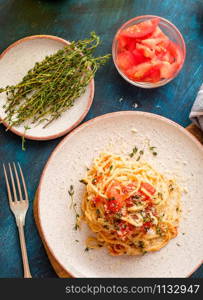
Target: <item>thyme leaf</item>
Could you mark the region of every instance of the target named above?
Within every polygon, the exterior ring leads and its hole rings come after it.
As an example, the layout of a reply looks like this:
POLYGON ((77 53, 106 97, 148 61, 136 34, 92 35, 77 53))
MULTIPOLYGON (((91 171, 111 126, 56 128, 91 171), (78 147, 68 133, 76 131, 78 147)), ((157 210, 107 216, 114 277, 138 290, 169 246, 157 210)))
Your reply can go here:
POLYGON ((131 158, 136 154, 138 150, 136 146, 132 149, 132 151, 129 155, 131 158))

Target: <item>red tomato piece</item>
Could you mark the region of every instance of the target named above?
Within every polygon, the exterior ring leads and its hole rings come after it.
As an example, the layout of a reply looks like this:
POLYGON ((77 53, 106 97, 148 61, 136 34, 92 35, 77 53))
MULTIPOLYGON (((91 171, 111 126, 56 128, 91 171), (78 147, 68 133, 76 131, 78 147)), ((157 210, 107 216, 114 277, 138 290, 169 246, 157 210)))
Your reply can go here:
POLYGON ((169 64, 171 63, 167 62, 164 61, 161 65, 160 70, 160 74, 162 79, 164 79, 171 78, 178 68, 178 65, 175 63, 169 64))
POLYGON ((154 187, 150 184, 146 182, 142 182, 141 184, 141 188, 145 189, 149 194, 154 195, 156 191, 154 187))
POLYGON ((141 197, 142 200, 147 201, 145 200, 150 200, 150 197, 143 192, 144 191, 139 190, 137 193, 137 196, 141 197))
POLYGON ((146 222, 142 225, 146 228, 149 229, 151 227, 152 223, 151 221, 147 221, 149 222, 146 222))
POLYGON ((164 39, 168 39, 168 38, 160 28, 161 27, 157 26, 152 35, 151 38, 155 38, 155 39, 159 38, 164 39))
POLYGON ((134 205, 133 202, 132 197, 130 197, 125 200, 126 204, 126 207, 132 207, 134 205))
POLYGON ((136 41, 127 37, 119 35, 117 38, 118 40, 118 51, 123 52, 121 51, 126 50, 133 51, 131 50, 135 49, 136 43, 136 41))
POLYGON ((96 196, 93 198, 93 202, 96 204, 103 202, 104 199, 100 196, 96 196))
POLYGON ((147 58, 151 59, 155 57, 155 51, 152 49, 151 49, 148 47, 139 43, 137 43, 136 46, 137 50, 146 58, 147 58))
MULTIPOLYGON (((152 202, 148 202, 146 209, 146 212, 148 212, 152 210, 153 204, 152 202)), ((155 211, 152 212, 155 214, 155 211)))
POLYGON ((119 211, 123 207, 124 203, 124 199, 125 195, 123 192, 123 188, 122 184, 117 181, 113 181, 108 187, 106 191, 106 193, 108 198, 107 203, 107 210, 111 212, 111 213, 115 213, 119 211))
POLYGON ((142 188, 146 190, 149 194, 154 195, 154 194, 156 191, 152 185, 148 183, 144 182, 142 182, 139 190, 137 193, 137 195, 142 197, 142 200, 150 200, 151 198, 142 190, 141 190, 142 188))
POLYGON ((145 74, 142 80, 146 82, 156 82, 160 81, 161 78, 160 67, 159 65, 154 65, 156 66, 152 66, 145 74))
POLYGON ((143 232, 145 232, 149 229, 151 228, 152 224, 152 222, 150 221, 146 222, 145 222, 142 227, 143 232))
POLYGON ((127 43, 127 41, 128 39, 120 35, 117 36, 118 44, 118 50, 121 51, 125 49, 126 49, 127 43))
POLYGON ((136 41, 132 39, 129 38, 127 42, 126 49, 132 52, 136 47, 136 41))
POLYGON ((165 54, 163 54, 163 53, 158 55, 159 59, 165 63, 166 62, 170 63, 171 65, 174 61, 174 59, 169 52, 169 51, 166 50, 165 54))
POLYGON ((111 213, 116 213, 120 211, 120 210, 123 206, 123 205, 122 201, 117 200, 113 198, 107 201, 107 210, 111 213))
POLYGON ((122 192, 125 194, 129 193, 133 191, 135 189, 136 185, 135 183, 131 183, 131 184, 126 185, 128 186, 123 186, 122 188, 122 192))
POLYGON ((135 227, 131 224, 127 223, 123 221, 122 222, 121 221, 119 225, 118 223, 119 229, 119 231, 117 231, 118 235, 123 236, 127 235, 128 233, 133 231, 135 227))
POLYGON ((147 63, 142 63, 132 67, 131 68, 126 70, 126 75, 131 79, 137 81, 142 81, 143 78, 146 72, 151 68, 151 63, 149 62, 145 62, 147 63))
POLYGON ((123 70, 129 69, 131 66, 135 64, 135 59, 133 54, 129 51, 126 51, 126 50, 122 52, 117 55, 117 63, 119 67, 123 70))
POLYGON ((150 48, 151 49, 156 49, 156 47, 165 47, 165 49, 168 45, 168 41, 169 42, 168 38, 154 38, 150 37, 150 38, 142 40, 141 43, 142 44, 150 48))
POLYGON ((113 181, 107 188, 106 193, 108 198, 110 199, 114 199, 118 201, 122 201, 123 199, 122 185, 117 181, 113 181))
POLYGON ((138 39, 142 39, 146 38, 152 34, 155 30, 159 22, 159 18, 155 18, 150 20, 142 22, 141 23, 130 26, 122 31, 120 34, 121 35, 126 37, 138 39))
POLYGON ((134 49, 132 53, 133 53, 135 61, 135 65, 146 62, 148 62, 150 59, 144 56, 138 49, 134 49))
POLYGON ((171 58, 167 49, 168 41, 161 43, 156 45, 155 48, 155 54, 158 59, 163 60, 170 61, 171 59, 171 58), (168 58, 167 56, 168 54, 168 58))
POLYGON ((174 60, 177 64, 178 66, 182 63, 183 59, 182 51, 181 50, 179 46, 172 41, 169 41, 169 43, 167 49, 171 55, 174 59, 174 60))

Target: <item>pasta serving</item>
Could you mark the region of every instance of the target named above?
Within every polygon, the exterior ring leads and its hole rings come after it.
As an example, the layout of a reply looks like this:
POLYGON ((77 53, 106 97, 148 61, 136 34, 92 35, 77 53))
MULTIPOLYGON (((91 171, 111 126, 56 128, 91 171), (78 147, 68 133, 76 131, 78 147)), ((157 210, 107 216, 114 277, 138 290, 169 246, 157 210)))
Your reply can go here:
POLYGON ((96 236, 87 238, 87 247, 90 248, 106 247, 111 255, 120 255, 124 254, 133 255, 137 255, 152 251, 160 250, 164 246, 173 238, 177 235, 177 229, 180 217, 180 200, 181 196, 180 189, 174 179, 168 179, 157 171, 150 165, 146 162, 108 153, 101 153, 94 161, 92 167, 88 170, 85 178, 81 181, 86 184, 86 190, 82 205, 83 218, 95 235, 96 236))

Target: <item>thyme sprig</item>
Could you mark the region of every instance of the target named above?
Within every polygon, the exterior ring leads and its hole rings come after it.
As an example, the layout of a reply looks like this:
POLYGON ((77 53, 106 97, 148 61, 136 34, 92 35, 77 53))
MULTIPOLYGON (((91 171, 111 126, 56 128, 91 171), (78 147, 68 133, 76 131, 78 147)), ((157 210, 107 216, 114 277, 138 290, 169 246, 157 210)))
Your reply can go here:
POLYGON ((0 93, 6 92, 7 97, 7 101, 4 107, 5 112, 7 115, 5 119, 9 125, 9 127, 24 124, 28 122, 37 125, 43 122, 45 127, 53 121, 61 116, 61 114, 74 105, 74 101, 84 93, 88 84, 100 66, 104 64, 109 59, 109 54, 102 57, 94 57, 93 52, 100 42, 100 38, 93 31, 89 39, 74 41, 69 44, 52 55, 46 57, 41 62, 37 62, 33 68, 26 74, 20 83, 12 86, 7 86, 4 88, 0 88, 0 93))
POLYGON ((74 189, 73 185, 70 185, 70 187, 68 191, 69 196, 71 200, 70 207, 69 205, 70 209, 74 208, 73 209, 75 213, 75 223, 74 228, 75 230, 79 229, 80 225, 79 227, 79 220, 80 216, 77 211, 77 205, 74 201, 74 197, 73 199, 74 193, 74 189))

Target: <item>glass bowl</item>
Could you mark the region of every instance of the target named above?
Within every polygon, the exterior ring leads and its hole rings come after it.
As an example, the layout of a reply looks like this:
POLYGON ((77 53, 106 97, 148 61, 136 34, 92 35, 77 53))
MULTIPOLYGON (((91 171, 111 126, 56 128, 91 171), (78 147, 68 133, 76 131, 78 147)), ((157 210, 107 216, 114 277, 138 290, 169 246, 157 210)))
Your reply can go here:
POLYGON ((162 86, 166 84, 175 78, 178 74, 182 68, 185 60, 186 52, 186 48, 184 40, 182 35, 175 25, 172 24, 172 23, 165 19, 161 17, 153 15, 146 15, 142 16, 139 16, 132 19, 131 19, 122 25, 117 32, 114 38, 112 48, 112 54, 114 63, 120 75, 127 81, 133 85, 136 86, 143 88, 154 88, 162 86), (128 78, 122 71, 118 66, 116 61, 117 61, 118 44, 117 37, 121 31, 127 28, 127 27, 155 18, 159 18, 160 20, 159 25, 158 25, 163 32, 167 35, 169 39, 176 43, 180 48, 182 52, 183 60, 176 72, 174 73, 172 77, 165 79, 163 79, 155 83, 147 82, 134 81, 128 78))

